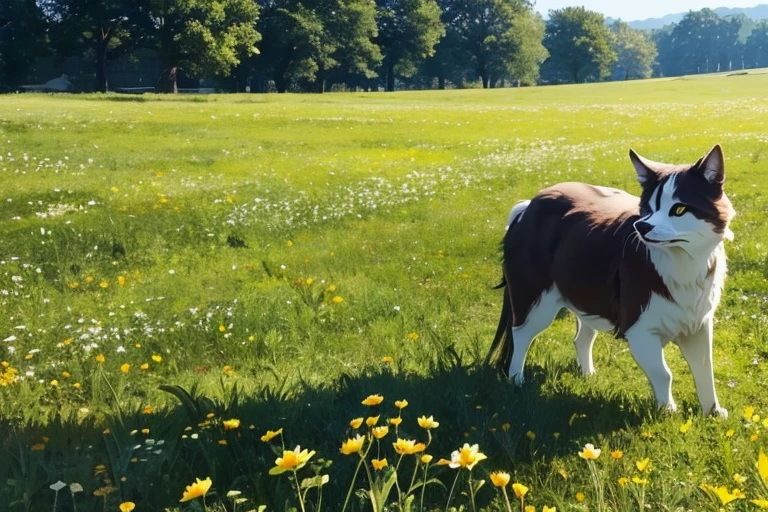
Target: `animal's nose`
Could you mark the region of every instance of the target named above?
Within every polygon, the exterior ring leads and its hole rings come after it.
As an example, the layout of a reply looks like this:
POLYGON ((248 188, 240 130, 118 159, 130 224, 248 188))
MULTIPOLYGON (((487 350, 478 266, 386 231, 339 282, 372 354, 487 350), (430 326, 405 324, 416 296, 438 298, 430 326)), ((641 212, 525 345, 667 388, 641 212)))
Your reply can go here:
POLYGON ((653 225, 647 222, 643 221, 639 221, 634 224, 635 228, 640 235, 643 236, 650 232, 654 227, 653 225))

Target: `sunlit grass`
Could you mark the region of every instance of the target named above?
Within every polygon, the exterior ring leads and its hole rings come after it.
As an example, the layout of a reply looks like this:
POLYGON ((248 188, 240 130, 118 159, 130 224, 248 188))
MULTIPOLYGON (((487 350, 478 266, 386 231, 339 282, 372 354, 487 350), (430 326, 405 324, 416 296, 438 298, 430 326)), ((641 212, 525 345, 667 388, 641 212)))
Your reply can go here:
MULTIPOLYGON (((524 504, 561 510, 610 509, 751 509, 768 494, 754 466, 761 448, 766 452, 768 260, 764 166, 768 157, 766 74, 508 90, 373 94, 147 97, 14 95, 0 97, 0 502, 20 511, 103 504, 109 511, 131 501, 138 511, 177 506, 186 485, 211 476, 208 510, 299 507, 294 479, 268 477, 276 456, 259 436, 284 426, 289 450, 297 445, 316 451, 306 470, 316 461, 330 480, 321 486, 324 510, 341 509, 350 488, 349 511, 371 507, 356 491, 371 488, 365 472, 339 452, 341 443, 354 437, 348 420, 363 415, 361 397, 383 393, 390 416, 397 416, 396 398, 410 401, 403 439, 429 441, 415 419, 432 415, 441 424, 429 449, 437 462, 468 442, 489 457, 457 482, 450 506, 506 508, 504 497, 487 479, 491 471, 508 471, 510 506, 521 505, 510 484, 529 486, 524 504), (662 417, 654 412, 648 384, 623 343, 601 335, 595 349, 597 377, 583 379, 574 363, 573 320, 564 316, 536 342, 529 357, 530 384, 519 391, 478 367, 498 320, 499 243, 510 205, 557 181, 580 180, 638 191, 627 156, 629 146, 657 161, 692 162, 717 142, 723 144, 727 161, 727 189, 738 213, 728 250, 731 270, 716 328, 715 367, 721 401, 732 413, 726 422, 699 418, 692 378, 676 347, 666 349, 682 414, 662 417), (604 452, 588 464, 577 454, 589 442, 604 452), (57 481, 82 484, 82 493, 48 488, 57 481), (718 488, 745 493, 725 505, 718 488), (648 458, 650 471, 639 471, 634 462, 648 458), (239 420, 238 428, 226 428, 224 421, 239 420)), ((408 459, 397 504, 412 496, 415 508, 444 509, 456 474, 446 467, 425 468, 408 459), (434 477, 441 481, 407 493, 414 467, 417 482, 434 477)), ((309 487, 305 507, 316 507, 317 487, 309 487)))

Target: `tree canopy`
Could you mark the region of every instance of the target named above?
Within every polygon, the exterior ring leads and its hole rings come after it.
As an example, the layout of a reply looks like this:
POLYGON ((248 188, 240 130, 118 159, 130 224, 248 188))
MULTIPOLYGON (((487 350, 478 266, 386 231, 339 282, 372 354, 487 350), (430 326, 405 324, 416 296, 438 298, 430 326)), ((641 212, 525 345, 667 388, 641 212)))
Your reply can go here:
POLYGON ((549 80, 579 82, 590 80, 600 80, 607 77, 617 57, 611 43, 611 34, 606 26, 603 15, 597 12, 588 10, 583 7, 567 7, 562 9, 550 11, 544 36, 544 45, 550 54, 545 64, 544 72, 549 80))

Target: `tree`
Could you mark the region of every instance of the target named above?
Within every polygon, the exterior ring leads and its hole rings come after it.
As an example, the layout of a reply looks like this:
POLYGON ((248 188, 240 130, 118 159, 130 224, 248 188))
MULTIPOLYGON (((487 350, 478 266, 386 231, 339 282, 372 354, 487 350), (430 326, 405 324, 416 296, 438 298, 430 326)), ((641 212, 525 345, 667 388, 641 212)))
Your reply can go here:
POLYGON ((419 64, 426 58, 434 54, 436 45, 445 32, 444 27, 440 19, 440 8, 435 0, 377 0, 377 12, 378 36, 376 40, 383 54, 383 69, 386 81, 386 91, 394 91, 395 76, 409 77, 414 75, 419 64))
POLYGON ((746 67, 768 67, 768 20, 761 20, 754 28, 746 40, 744 47, 744 62, 746 67))
POLYGON ((316 91, 323 92, 328 81, 343 79, 345 74, 360 75, 368 78, 376 76, 375 69, 381 61, 381 53, 373 40, 377 35, 375 4, 370 0, 267 0, 262 5, 262 17, 259 27, 264 36, 261 55, 255 60, 262 75, 271 77, 279 93, 293 87, 312 84, 316 91))
POLYGON ((514 19, 510 32, 513 46, 516 50, 510 57, 507 63, 507 72, 511 80, 517 80, 521 83, 530 85, 536 83, 539 77, 541 65, 550 55, 542 43, 546 26, 538 14, 529 10, 522 13, 514 19))
POLYGON ((621 21, 616 21, 610 27, 613 37, 613 48, 617 56, 617 60, 614 66, 613 75, 614 79, 626 80, 632 78, 649 78, 652 74, 654 63, 658 54, 655 44, 646 32, 631 28, 628 24, 621 21))
POLYGON ((617 57, 611 45, 611 37, 602 14, 579 7, 567 7, 562 9, 550 11, 544 35, 544 44, 550 55, 544 66, 548 78, 557 81, 581 82, 587 80, 599 80, 607 77, 617 57))
POLYGON ((24 83, 36 57, 46 54, 49 49, 47 27, 42 11, 35 0, 3 0, 0 4, 0 90, 5 87, 18 85, 24 83))
POLYGON ((463 59, 462 65, 473 78, 480 77, 483 87, 493 87, 496 82, 510 76, 510 73, 524 75, 528 79, 533 74, 535 80, 540 62, 546 57, 546 51, 541 44, 543 32, 543 23, 534 15, 530 6, 525 0, 442 0, 443 22, 446 28, 446 44, 438 46, 442 62, 449 63, 453 60, 463 59))
POLYGON ((365 80, 375 78, 383 57, 380 49, 375 40, 378 34, 378 29, 376 21, 376 3, 372 0, 337 0, 337 7, 330 11, 331 15, 327 21, 326 28, 334 37, 337 46, 332 56, 338 65, 324 73, 320 73, 320 91, 324 82, 339 82, 360 79, 365 80))
POLYGON ((732 69, 734 64, 739 68, 741 48, 738 40, 740 25, 738 19, 723 19, 710 9, 703 9, 699 11, 691 11, 667 34, 661 35, 658 40, 659 62, 662 73, 666 76, 713 72, 732 69))
POLYGON ((256 45, 261 36, 257 31, 258 7, 252 0, 149 0, 153 31, 163 69, 158 85, 159 90, 165 92, 177 92, 177 71, 182 69, 191 76, 200 76, 205 74, 226 75, 237 65, 244 56, 258 52, 256 45))
POLYGON ((58 43, 73 48, 94 60, 95 90, 105 93, 108 89, 108 62, 124 53, 139 41, 142 27, 146 27, 149 19, 146 6, 139 1, 134 2, 123 0, 38 0, 56 32, 58 43))

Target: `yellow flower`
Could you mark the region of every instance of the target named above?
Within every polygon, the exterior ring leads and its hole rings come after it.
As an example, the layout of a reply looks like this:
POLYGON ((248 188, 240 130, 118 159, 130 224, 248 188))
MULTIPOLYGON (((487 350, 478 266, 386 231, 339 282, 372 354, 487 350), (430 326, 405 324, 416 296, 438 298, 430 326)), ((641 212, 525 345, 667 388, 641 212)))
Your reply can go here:
POLYGON ((384 356, 381 358, 381 362, 384 364, 392 364, 394 361, 393 357, 389 356, 384 356))
POLYGON ((109 285, 108 281, 102 279, 99 284, 99 286, 103 289, 105 289, 110 286, 109 285))
POLYGON ((314 451, 302 450, 298 444, 294 450, 283 450, 283 457, 278 457, 275 461, 276 466, 269 470, 269 475, 278 475, 287 471, 294 471, 303 467, 312 456, 317 452, 314 451))
POLYGON ((331 300, 332 303, 335 304, 340 304, 344 302, 344 298, 342 296, 336 295, 331 300))
POLYGON ((361 451, 364 444, 365 438, 358 434, 355 438, 350 438, 342 443, 340 450, 341 454, 348 455, 358 453, 361 451))
POLYGON ((639 472, 645 472, 649 469, 650 461, 650 460, 647 456, 646 458, 636 461, 635 460, 635 465, 639 472))
POLYGON ((701 489, 713 494, 719 499, 722 505, 726 505, 736 500, 745 498, 744 494, 740 489, 736 488, 729 492, 727 486, 717 486, 717 487, 704 483, 700 485, 701 489))
POLYGON ((389 430, 390 429, 386 426, 378 426, 380 427, 375 427, 371 429, 371 433, 376 439, 380 439, 384 437, 388 434, 389 430))
POLYGON ((490 473, 490 479, 494 486, 498 487, 502 487, 502 488, 507 486, 509 482, 511 477, 509 473, 502 471, 498 471, 490 473))
POLYGON ((224 430, 235 430, 239 428, 240 426, 240 420, 235 418, 227 420, 223 420, 222 423, 224 430))
POLYGON ((402 418, 400 417, 396 417, 394 418, 390 418, 388 419, 388 423, 394 426, 399 426, 402 422, 402 418))
POLYGON ((524 498, 527 493, 528 493, 529 489, 528 487, 522 484, 515 482, 517 483, 513 483, 512 487, 515 495, 518 499, 520 499, 524 498))
POLYGON ((163 358, 162 355, 158 354, 153 354, 151 357, 151 358, 154 362, 158 363, 162 362, 163 358))
POLYGON ((407 400, 403 399, 404 400, 396 400, 394 403, 394 404, 398 409, 402 409, 408 406, 408 404, 409 404, 407 400))
POLYGON ((757 469, 758 467, 758 473, 760 477, 764 484, 768 485, 768 457, 761 449, 758 456, 757 469))
POLYGON ((129 363, 125 363, 120 366, 120 371, 124 374, 125 374, 129 373, 131 366, 129 363))
POLYGON ((425 417, 427 416, 422 416, 417 419, 419 426, 427 430, 432 429, 439 427, 439 422, 433 420, 433 416, 425 417))
POLYGON ((355 418, 353 419, 349 422, 349 426, 354 429, 355 429, 359 428, 362 424, 364 420, 362 417, 358 417, 360 418, 355 418))
POLYGON ((556 507, 550 507, 545 505, 542 509, 542 512, 557 512, 557 511, 556 507))
POLYGON ((104 363, 106 359, 104 355, 100 353, 101 354, 96 355, 95 358, 96 362, 102 364, 104 363))
POLYGON ((597 448, 596 449, 592 443, 588 443, 584 445, 583 450, 578 452, 578 455, 582 458, 586 460, 595 460, 599 457, 601 453, 601 449, 597 448))
POLYGON ((372 427, 376 425, 377 424, 380 417, 378 414, 377 416, 375 416, 367 417, 365 421, 367 426, 372 427))
POLYGON ((689 418, 686 422, 680 425, 679 429, 680 433, 684 433, 683 434, 688 432, 692 426, 692 419, 689 418))
POLYGON ((736 484, 740 485, 744 483, 749 479, 741 474, 735 473, 732 478, 736 484))
POLYGON ((632 478, 632 482, 639 485, 645 485, 649 483, 649 480, 642 478, 641 478, 637 476, 633 476, 632 478))
POLYGON ((755 500, 750 500, 750 502, 758 507, 758 508, 763 509, 768 509, 768 500, 761 499, 757 499, 755 500))
POLYGON ((364 399, 361 403, 363 404, 361 405, 371 406, 375 406, 380 405, 383 401, 384 399, 382 395, 376 394, 374 395, 370 395, 364 399))
POLYGON ((44 451, 46 447, 47 446, 43 443, 35 443, 37 444, 33 444, 30 449, 33 451, 44 451))
POLYGON ((625 487, 630 481, 630 479, 628 477, 624 476, 617 478, 617 482, 621 487, 625 487))
POLYGON ((426 449, 426 445, 423 443, 418 443, 414 440, 407 440, 399 438, 392 444, 396 452, 401 455, 410 455, 422 452, 426 449))
POLYGON ((154 413, 154 407, 150 405, 145 405, 142 411, 142 413, 146 415, 150 415, 154 413))
POLYGON ((745 406, 742 413, 742 416, 745 421, 751 421, 752 418, 754 414, 755 408, 752 406, 745 406))
POLYGON ((480 453, 478 444, 470 445, 466 442, 463 447, 451 453, 451 461, 449 465, 452 468, 466 467, 470 471, 479 462, 487 458, 488 457, 481 452, 480 453))
POLYGON ((420 459, 423 464, 428 464, 433 460, 433 456, 429 454, 423 454, 420 459))
POLYGON ((148 370, 149 368, 149 364, 147 363, 143 363, 140 365, 140 369, 143 370, 148 370))
POLYGON ((382 459, 372 459, 371 462, 372 467, 376 470, 379 471, 383 469, 388 466, 388 462, 386 458, 382 459))
POLYGON ((536 433, 532 431, 527 431, 526 433, 526 437, 530 440, 532 441, 536 439, 536 433))
POLYGON ((119 285, 122 287, 124 287, 126 283, 126 279, 125 276, 124 276, 120 275, 122 276, 118 276, 117 280, 119 285))
POLYGON ((624 457, 623 456, 624 454, 622 450, 617 449, 610 452, 611 458, 614 460, 619 460, 624 457))
POLYGON ((210 477, 206 477, 203 481, 198 478, 197 477, 195 482, 187 486, 179 502, 185 502, 204 496, 210 488, 212 484, 210 477))
POLYGON ((134 502, 126 501, 128 502, 123 502, 119 504, 119 510, 122 512, 130 512, 134 510, 135 508, 135 504, 134 502))
POLYGON ((725 433, 724 436, 727 438, 732 438, 735 433, 736 432, 732 429, 728 429, 725 433))
POLYGON ((275 431, 268 430, 265 434, 260 437, 260 440, 264 442, 268 442, 272 440, 273 438, 278 436, 282 434, 283 429, 281 428, 275 431))
POLYGON ((586 495, 582 492, 578 492, 575 494, 575 498, 577 502, 581 503, 585 501, 586 497, 586 495))
POLYGON ((524 508, 524 512, 536 512, 535 506, 531 505, 526 505, 524 508))

